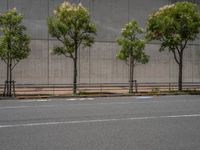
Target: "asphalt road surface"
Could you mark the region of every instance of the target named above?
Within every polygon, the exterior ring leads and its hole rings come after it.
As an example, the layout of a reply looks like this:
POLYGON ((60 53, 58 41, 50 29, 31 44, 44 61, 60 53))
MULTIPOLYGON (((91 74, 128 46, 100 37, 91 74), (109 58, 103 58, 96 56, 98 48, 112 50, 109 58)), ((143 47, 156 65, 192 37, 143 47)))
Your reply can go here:
POLYGON ((59 99, 35 100, 23 100, 15 101, 11 100, 4 101, 0 101, 0 150, 200 150, 200 96, 165 96, 163 97, 123 97, 113 98, 59 99))

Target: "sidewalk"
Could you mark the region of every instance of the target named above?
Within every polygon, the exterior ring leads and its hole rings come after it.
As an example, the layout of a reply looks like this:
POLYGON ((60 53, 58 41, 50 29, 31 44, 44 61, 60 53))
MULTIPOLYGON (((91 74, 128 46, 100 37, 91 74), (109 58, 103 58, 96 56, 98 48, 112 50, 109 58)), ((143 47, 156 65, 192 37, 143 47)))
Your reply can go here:
MULTIPOLYGON (((101 96, 105 97, 110 96, 134 96, 132 95, 138 96, 143 95, 141 96, 148 95, 164 95, 185 94, 199 94, 200 92, 200 87, 198 86, 194 86, 190 87, 184 86, 184 90, 186 90, 186 92, 179 92, 177 91, 177 87, 173 86, 170 87, 166 86, 158 86, 160 85, 154 86, 139 86, 138 89, 138 93, 130 94, 128 93, 129 89, 128 86, 112 86, 108 84, 104 85, 102 83, 102 86, 92 86, 78 87, 77 90, 78 95, 74 96, 72 94, 72 87, 57 87, 53 86, 29 87, 18 87, 15 89, 16 93, 16 98, 22 99, 31 98, 40 98, 59 97, 57 98, 64 97, 97 97, 101 96)), ((0 97, 0 101, 2 99, 16 99, 14 98, 10 98, 0 97)), ((3 93, 2 88, 1 91, 3 93)))

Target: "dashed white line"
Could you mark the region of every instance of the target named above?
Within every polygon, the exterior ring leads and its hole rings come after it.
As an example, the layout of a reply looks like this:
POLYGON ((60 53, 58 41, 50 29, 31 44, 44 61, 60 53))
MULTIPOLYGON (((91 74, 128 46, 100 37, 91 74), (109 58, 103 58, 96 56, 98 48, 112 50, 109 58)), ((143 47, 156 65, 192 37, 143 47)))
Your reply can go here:
POLYGON ((94 98, 72 98, 70 99, 66 99, 66 101, 79 101, 90 100, 94 100, 94 98))
POLYGON ((136 99, 150 99, 154 97, 151 96, 140 96, 136 97, 136 99))
MULTIPOLYGON (((20 100, 19 102, 25 103, 24 102, 26 103, 33 102, 49 102, 53 100, 51 99, 36 99, 34 100, 20 100)), ((94 98, 67 98, 69 99, 65 99, 63 100, 70 101, 79 101, 90 100, 94 100, 94 98)))
POLYGON ((74 98, 70 99, 66 99, 69 101, 75 101, 77 99, 72 99, 74 98))
POLYGON ((41 105, 37 106, 10 106, 4 107, 0 107, 0 110, 13 109, 18 109, 31 108, 40 108, 53 107, 58 106, 56 105, 41 105))
POLYGON ((200 116, 200 114, 191 114, 187 115, 179 115, 163 116, 158 116, 142 117, 127 118, 111 119, 106 119, 90 120, 86 120, 74 121, 58 122, 50 122, 36 123, 22 124, 6 125, 0 125, 0 129, 2 128, 6 128, 23 127, 30 127, 37 126, 54 125, 70 124, 74 124, 91 123, 108 122, 126 121, 143 120, 159 119, 176 118, 189 118, 187 117, 192 118, 190 117, 195 118, 199 118, 200 116))
POLYGON ((21 100, 18 102, 26 102, 24 103, 33 102, 48 102, 52 100, 48 99, 36 99, 34 100, 21 100))

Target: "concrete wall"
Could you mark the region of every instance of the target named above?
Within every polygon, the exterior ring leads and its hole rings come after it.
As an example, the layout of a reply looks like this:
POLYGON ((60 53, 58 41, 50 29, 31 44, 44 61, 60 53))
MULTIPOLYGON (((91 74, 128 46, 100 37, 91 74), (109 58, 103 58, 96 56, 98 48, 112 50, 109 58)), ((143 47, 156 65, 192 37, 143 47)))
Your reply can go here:
MULTIPOLYGON (((79 71, 78 83, 123 83, 128 81, 128 66, 123 62, 115 58, 118 47, 115 41, 123 25, 134 17, 143 28, 148 15, 155 10, 162 6, 170 3, 174 0, 91 0, 82 0, 83 5, 87 7, 91 13, 92 20, 97 24, 97 35, 95 44, 91 48, 81 49, 79 53, 79 66, 78 73, 79 71)), ((28 59, 22 60, 14 70, 14 78, 18 83, 25 84, 59 84, 72 83, 73 73, 73 65, 71 59, 60 56, 50 55, 49 50, 55 45, 60 43, 48 35, 46 20, 47 16, 51 15, 54 7, 64 0, 0 0, 0 11, 2 12, 9 8, 15 7, 24 15, 24 19, 23 23, 27 26, 27 32, 32 36, 31 45, 31 53, 28 59)), ((174 61, 172 55, 167 52, 158 53, 158 49, 160 45, 155 43, 155 44, 146 44, 146 51, 150 56, 151 58, 149 63, 145 65, 138 64, 135 69, 135 78, 140 82, 177 82, 177 66, 174 61)), ((184 82, 200 82, 200 58, 198 41, 196 41, 188 47, 184 57, 185 61, 184 66, 184 82)), ((2 84, 6 78, 6 68, 2 61, 0 63, 0 84, 2 84)), ((78 2, 81 0, 71 0, 71 2, 78 2)))

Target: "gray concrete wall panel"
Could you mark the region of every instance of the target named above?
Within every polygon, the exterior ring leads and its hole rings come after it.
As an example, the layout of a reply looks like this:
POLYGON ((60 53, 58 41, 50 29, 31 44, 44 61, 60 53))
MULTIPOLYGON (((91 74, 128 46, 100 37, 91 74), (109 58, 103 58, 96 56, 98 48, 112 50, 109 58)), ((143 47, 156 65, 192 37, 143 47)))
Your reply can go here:
POLYGON ((22 13, 24 16, 24 21, 23 19, 24 24, 27 28, 28 33, 30 34, 32 39, 47 39, 48 35, 47 27, 46 23, 46 19, 48 15, 48 0, 9 0, 9 8, 11 8, 16 7, 18 11, 22 13))
POLYGON ((90 52, 90 73, 91 83, 118 83, 123 82, 127 80, 127 71, 128 71, 127 67, 125 63, 121 61, 116 59, 116 53, 118 49, 118 45, 117 47, 116 43, 105 43, 99 42, 101 43, 95 43, 90 52))
POLYGON ((92 50, 91 51, 91 56, 90 63, 91 61, 90 68, 90 73, 91 83, 101 83, 102 81, 105 82, 110 82, 111 80, 111 58, 110 56, 112 52, 111 44, 107 43, 95 43, 92 50))
POLYGON ((196 51, 192 50, 192 47, 187 47, 189 48, 185 49, 184 54, 184 62, 183 66, 184 64, 183 73, 183 78, 185 82, 192 82, 193 78, 193 56, 194 58, 193 53, 196 51))
POLYGON ((159 47, 159 45, 151 44, 147 44, 145 49, 146 53, 150 56, 150 60, 148 64, 137 64, 135 70, 135 76, 139 83, 140 82, 168 82, 169 80, 169 74, 168 76, 169 66, 168 68, 169 57, 168 52, 162 52, 162 53, 158 51, 159 47))
POLYGON ((133 19, 137 20, 138 24, 144 28, 146 23, 146 19, 148 18, 149 14, 150 14, 157 10, 162 6, 165 6, 163 5, 169 4, 168 0, 150 0, 152 1, 146 0, 130 0, 129 9, 129 16, 130 20, 133 19))
MULTIPOLYGON (((190 60, 191 64, 190 68, 192 68, 192 71, 190 71, 191 75, 192 75, 192 82, 200 82, 200 56, 199 45, 191 45, 189 50, 191 50, 189 51, 193 54, 191 54, 191 58, 190 60)), ((191 76, 189 77, 187 78, 191 78, 191 76)), ((185 56, 187 56, 186 54, 185 56)))
POLYGON ((1 13, 7 10, 7 0, 1 0, 0 3, 0 13, 1 13))
POLYGON ((0 61, 0 84, 3 84, 6 79, 6 64, 2 61, 0 61))
MULTIPOLYGON (((49 57, 49 83, 52 84, 69 84, 73 82, 73 64, 72 59, 66 57, 62 55, 58 56, 59 55, 50 54, 49 57)), ((52 51, 52 48, 55 46, 60 44, 59 42, 55 41, 50 41, 49 46, 50 51, 52 51)))
MULTIPOLYGON (((128 80, 127 79, 128 66, 123 62, 115 58, 116 54, 117 47, 115 43, 95 43, 94 47, 79 50, 78 71, 79 75, 78 76, 78 82, 81 83, 113 83, 113 82, 117 83, 121 82, 123 83, 128 80)), ((73 64, 70 58, 66 58, 62 56, 57 56, 51 55, 50 58, 50 83, 71 83, 73 78, 73 64), (65 65, 60 65, 63 64, 65 65)))
POLYGON ((90 11, 93 19, 97 26, 97 41, 115 41, 117 36, 119 35, 122 27, 128 20, 128 0, 91 0, 91 6, 90 11))
POLYGON ((92 48, 81 48, 80 50, 79 48, 78 63, 78 71, 79 69, 78 76, 78 82, 81 83, 88 83, 92 82, 90 80, 90 63, 91 63, 90 59, 91 53, 90 55, 92 48))
POLYGON ((39 40, 32 40, 31 43, 30 48, 31 46, 31 52, 28 58, 21 61, 16 67, 13 72, 14 76, 14 80, 19 84, 19 83, 22 84, 47 84, 48 76, 48 63, 47 65, 48 60, 47 51, 48 43, 47 41, 39 40))

